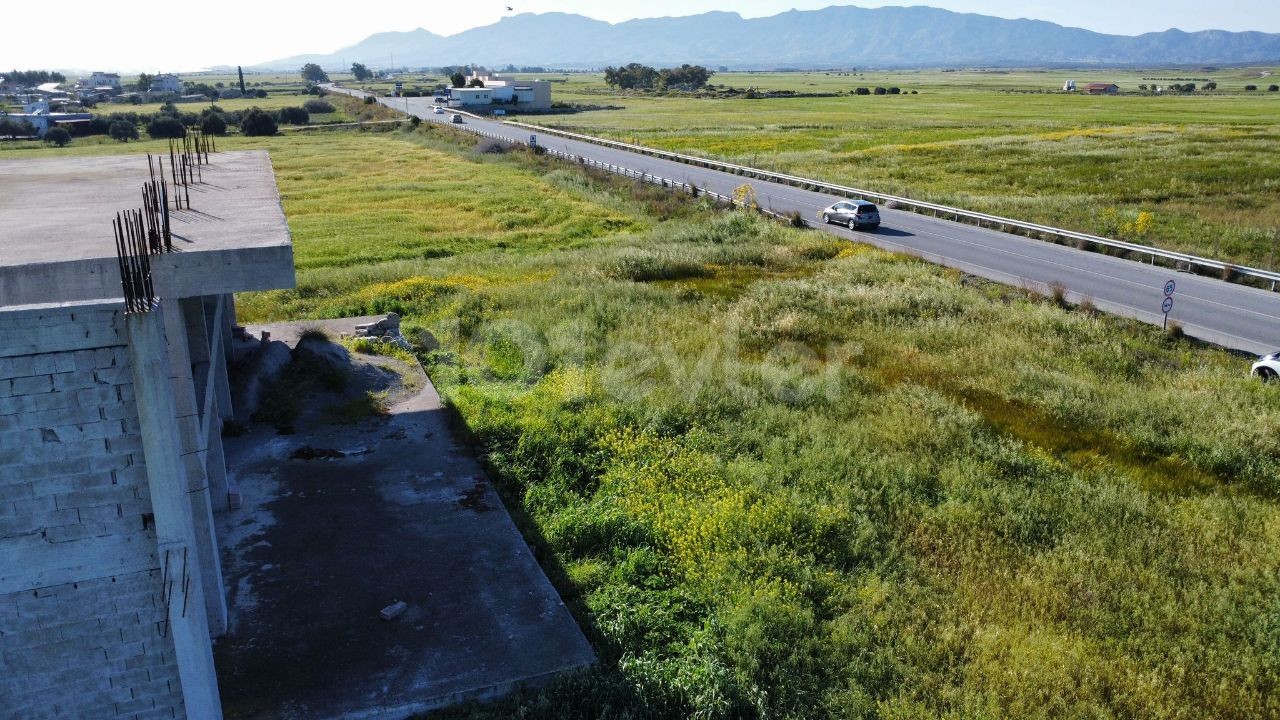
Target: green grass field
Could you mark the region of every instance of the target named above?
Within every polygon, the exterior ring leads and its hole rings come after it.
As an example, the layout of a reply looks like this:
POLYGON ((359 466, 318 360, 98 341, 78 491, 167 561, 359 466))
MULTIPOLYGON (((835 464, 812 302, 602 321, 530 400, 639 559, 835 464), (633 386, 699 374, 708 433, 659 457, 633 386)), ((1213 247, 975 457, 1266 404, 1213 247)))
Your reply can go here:
POLYGON ((836 97, 749 100, 645 95, 610 91, 598 75, 553 75, 555 100, 626 108, 538 118, 548 125, 719 159, 1161 246, 1269 268, 1277 263, 1275 229, 1280 226, 1280 94, 1264 90, 1276 77, 1269 68, 1216 71, 1031 71, 863 73, 729 73, 713 76, 712 83, 747 89, 846 94, 836 97), (1216 80, 1221 90, 1211 94, 1154 97, 1135 94, 1139 84, 1169 84, 1149 77, 1216 80), (1135 95, 1092 97, 1055 92, 1065 79, 1114 81, 1135 95), (857 87, 896 86, 917 95, 853 96, 847 93, 857 87), (1154 225, 1140 233, 1134 222, 1141 211, 1154 214, 1154 225), (1248 82, 1261 87, 1256 93, 1242 91, 1248 82))
MULTIPOLYGON (((526 153, 481 154, 447 128, 226 140, 223 149, 269 149, 295 243, 299 288, 238 297, 241 322, 399 311, 441 394, 486 462, 514 516, 595 645, 601 663, 591 671, 489 705, 455 708, 442 717, 602 718, 1276 717, 1280 709, 1280 395, 1248 378, 1244 360, 1127 322, 810 231, 796 230, 582 172, 526 153)), ((142 151, 141 143, 15 151, 28 154, 142 151)))

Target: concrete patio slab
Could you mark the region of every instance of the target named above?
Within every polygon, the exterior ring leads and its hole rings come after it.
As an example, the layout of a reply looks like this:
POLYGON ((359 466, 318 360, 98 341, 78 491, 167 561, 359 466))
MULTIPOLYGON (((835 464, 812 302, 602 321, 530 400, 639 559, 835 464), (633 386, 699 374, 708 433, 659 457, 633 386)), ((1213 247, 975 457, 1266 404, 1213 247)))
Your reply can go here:
POLYGON ((222 515, 219 535, 224 546, 224 570, 231 593, 231 630, 214 648, 223 703, 227 718, 399 718, 467 699, 499 696, 521 683, 535 682, 594 662, 592 650, 473 458, 453 441, 434 388, 429 386, 382 420, 280 437, 264 430, 227 441, 228 464, 245 496, 242 508, 222 515), (342 452, 341 458, 304 460, 289 457, 302 446, 342 452), (408 607, 393 620, 382 620, 379 612, 400 601, 408 607))

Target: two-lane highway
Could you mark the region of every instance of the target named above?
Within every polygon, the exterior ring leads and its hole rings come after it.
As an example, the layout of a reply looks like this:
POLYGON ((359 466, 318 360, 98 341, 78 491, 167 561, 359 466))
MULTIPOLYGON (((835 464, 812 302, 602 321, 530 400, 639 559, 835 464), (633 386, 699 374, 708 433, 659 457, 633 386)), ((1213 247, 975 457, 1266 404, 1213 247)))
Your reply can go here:
MULTIPOLYGON (((992 280, 1042 290, 1057 282, 1066 287, 1072 300, 1090 299, 1100 310, 1157 324, 1162 321, 1163 286, 1171 278, 1178 281, 1170 320, 1180 323, 1188 334, 1226 347, 1256 353, 1280 350, 1280 293, 1274 293, 993 230, 881 207, 882 225, 877 232, 853 232, 838 226, 825 226, 828 232, 890 250, 910 254, 992 280)), ((746 182, 754 186, 760 204, 781 213, 797 210, 813 222, 820 223, 818 211, 841 198, 820 193, 543 133, 538 135, 538 144, 572 155, 655 175, 727 195, 746 182)), ((485 132, 515 142, 528 142, 531 131, 467 115, 459 129, 485 132)), ((434 114, 432 98, 379 98, 384 105, 435 122, 449 122, 452 113, 434 114)), ((334 91, 361 94, 351 90, 333 87, 334 91)))

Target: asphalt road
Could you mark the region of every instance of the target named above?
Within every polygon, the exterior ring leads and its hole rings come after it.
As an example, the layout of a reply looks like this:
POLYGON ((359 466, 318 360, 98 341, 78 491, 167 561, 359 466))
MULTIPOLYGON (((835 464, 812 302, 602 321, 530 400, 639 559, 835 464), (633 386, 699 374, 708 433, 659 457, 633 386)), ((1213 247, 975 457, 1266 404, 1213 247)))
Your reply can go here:
MULTIPOLYGON (((1180 323, 1189 335, 1230 348, 1258 354, 1280 350, 1280 293, 1252 288, 951 221, 881 207, 882 224, 878 232, 852 231, 831 224, 822 229, 844 237, 910 255, 996 281, 1043 291, 1056 282, 1066 287, 1071 301, 1089 298, 1099 310, 1156 324, 1163 322, 1161 309, 1166 281, 1175 279, 1174 307, 1168 319, 1180 323)), ((777 212, 800 211, 807 218, 820 224, 819 211, 839 199, 833 196, 541 133, 537 141, 545 147, 690 184, 727 195, 746 182, 754 186, 760 204, 777 212)), ((450 114, 433 114, 431 98, 382 98, 383 104, 433 122, 449 122, 450 114)), ((531 133, 527 130, 468 116, 460 129, 478 129, 518 142, 527 142, 531 133)))

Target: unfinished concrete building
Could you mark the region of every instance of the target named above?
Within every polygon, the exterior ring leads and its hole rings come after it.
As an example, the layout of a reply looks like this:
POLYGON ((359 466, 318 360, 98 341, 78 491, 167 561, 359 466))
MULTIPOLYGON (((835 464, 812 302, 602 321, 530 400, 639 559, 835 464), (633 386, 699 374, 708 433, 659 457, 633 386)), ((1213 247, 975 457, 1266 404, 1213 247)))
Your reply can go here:
POLYGON ((18 718, 221 718, 210 640, 226 631, 227 608, 212 517, 231 496, 222 454, 221 423, 232 416, 226 354, 234 318, 232 293, 294 286, 292 247, 269 159, 264 151, 214 154, 185 192, 190 204, 170 211, 173 251, 150 256, 156 301, 140 312, 126 312, 112 223, 118 212, 142 205, 142 185, 153 176, 146 156, 0 160, 0 716, 18 718))

